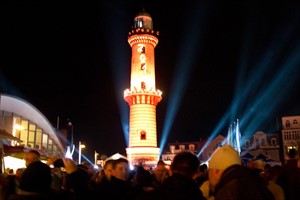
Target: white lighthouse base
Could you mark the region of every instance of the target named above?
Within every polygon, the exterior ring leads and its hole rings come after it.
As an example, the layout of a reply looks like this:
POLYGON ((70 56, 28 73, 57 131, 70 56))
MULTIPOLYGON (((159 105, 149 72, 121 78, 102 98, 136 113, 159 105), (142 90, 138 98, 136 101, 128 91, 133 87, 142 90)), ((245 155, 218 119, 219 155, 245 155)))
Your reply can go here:
POLYGON ((127 158, 129 161, 131 165, 142 165, 148 167, 155 167, 156 165, 159 160, 159 156, 160 148, 154 147, 128 147, 130 148, 126 148, 127 158))

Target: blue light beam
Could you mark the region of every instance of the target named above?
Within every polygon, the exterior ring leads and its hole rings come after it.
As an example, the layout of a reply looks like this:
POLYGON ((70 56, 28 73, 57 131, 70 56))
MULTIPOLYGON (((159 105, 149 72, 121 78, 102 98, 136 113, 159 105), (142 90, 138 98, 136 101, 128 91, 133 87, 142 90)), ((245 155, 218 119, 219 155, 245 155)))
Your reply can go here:
MULTIPOLYGON (((187 20, 185 30, 189 30, 189 37, 184 36, 184 41, 181 41, 182 44, 178 46, 180 46, 181 53, 178 54, 181 56, 174 56, 178 59, 173 76, 173 81, 171 87, 170 96, 170 100, 167 105, 165 120, 160 143, 160 149, 163 150, 164 148, 172 126, 182 99, 184 96, 184 92, 188 83, 188 79, 193 65, 193 61, 199 51, 197 51, 198 48, 203 39, 202 36, 203 32, 201 32, 200 27, 204 30, 204 19, 206 19, 207 10, 205 6, 200 4, 196 5, 194 3, 193 7, 199 6, 199 9, 191 9, 191 11, 197 11, 194 13, 190 13, 191 16, 187 19, 200 19, 198 20, 187 20)), ((161 150, 160 154, 163 152, 161 150)))

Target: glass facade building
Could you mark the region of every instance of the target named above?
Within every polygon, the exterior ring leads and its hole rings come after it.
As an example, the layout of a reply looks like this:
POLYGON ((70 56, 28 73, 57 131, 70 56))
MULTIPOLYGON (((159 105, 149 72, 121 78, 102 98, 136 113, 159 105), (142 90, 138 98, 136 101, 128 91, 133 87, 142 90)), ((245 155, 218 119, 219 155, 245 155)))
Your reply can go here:
POLYGON ((0 146, 2 154, 1 159, 2 163, 4 157, 8 156, 17 157, 21 158, 22 152, 30 149, 34 149, 40 152, 43 157, 53 156, 62 157, 64 154, 65 146, 58 135, 59 132, 55 129, 43 114, 36 108, 28 102, 20 98, 4 94, 0 94, 0 125, 1 133, 7 133, 0 135, 0 146))

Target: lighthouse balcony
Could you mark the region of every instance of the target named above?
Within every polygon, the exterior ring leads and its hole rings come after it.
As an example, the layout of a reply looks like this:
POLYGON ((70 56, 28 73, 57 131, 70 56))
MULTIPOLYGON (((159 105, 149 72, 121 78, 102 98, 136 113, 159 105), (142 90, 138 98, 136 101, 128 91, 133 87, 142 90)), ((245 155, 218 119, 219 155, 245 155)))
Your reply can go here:
POLYGON ((149 34, 156 36, 159 36, 159 31, 155 31, 151 29, 137 28, 136 29, 132 29, 131 32, 128 33, 129 37, 134 34, 146 34, 144 33, 149 34))
POLYGON ((154 90, 140 89, 141 90, 136 89, 134 90, 126 89, 124 92, 124 98, 131 95, 137 95, 142 94, 142 95, 146 94, 149 95, 153 95, 162 96, 162 91, 158 90, 154 90))

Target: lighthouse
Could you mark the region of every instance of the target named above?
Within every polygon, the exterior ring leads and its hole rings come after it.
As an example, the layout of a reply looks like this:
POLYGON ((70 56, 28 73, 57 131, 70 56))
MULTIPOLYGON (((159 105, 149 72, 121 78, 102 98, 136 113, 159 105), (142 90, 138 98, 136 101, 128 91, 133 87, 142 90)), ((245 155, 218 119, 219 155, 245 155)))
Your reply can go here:
POLYGON ((149 13, 143 11, 143 12, 138 13, 134 19, 134 23, 131 30, 128 35, 128 42, 132 50, 131 61, 131 65, 130 88, 124 91, 124 99, 128 104, 130 109, 129 120, 129 144, 126 150, 127 158, 132 165, 142 164, 145 166, 153 166, 158 162, 160 150, 157 146, 156 106, 162 100, 162 92, 156 88, 155 73, 155 57, 154 53, 155 48, 158 43, 158 38, 159 32, 153 30, 153 24, 152 19, 149 13))

